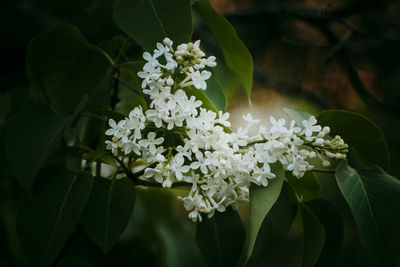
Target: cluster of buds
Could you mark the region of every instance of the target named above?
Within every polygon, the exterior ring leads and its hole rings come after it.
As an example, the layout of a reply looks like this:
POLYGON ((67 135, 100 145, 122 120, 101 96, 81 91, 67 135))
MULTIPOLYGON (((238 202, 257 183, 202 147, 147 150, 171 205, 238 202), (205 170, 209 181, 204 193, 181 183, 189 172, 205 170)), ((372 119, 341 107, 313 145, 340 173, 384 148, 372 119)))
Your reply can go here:
POLYGON ((216 66, 215 57, 205 58, 205 54, 200 48, 200 42, 181 44, 174 50, 172 41, 166 38, 162 44, 158 42, 153 54, 145 52, 143 57, 147 62, 138 74, 143 80, 143 91, 152 101, 145 113, 141 107, 134 108, 126 119, 117 122, 111 119, 109 123, 110 127, 105 133, 112 138, 106 141, 106 147, 117 157, 134 159, 147 162, 147 166, 139 179, 156 181, 168 189, 177 181, 185 182, 191 187, 187 196, 180 197, 189 213, 189 218, 195 221, 202 221, 202 213, 212 217, 215 211, 222 212, 229 206, 236 208, 239 202, 248 200, 249 188, 252 183, 261 186, 267 186, 269 179, 276 178, 269 165, 278 163, 299 179, 305 172, 313 169, 309 159, 319 158, 324 166, 328 166, 331 159, 346 158, 347 146, 339 136, 330 139, 328 127, 320 127, 313 116, 298 125, 292 120, 287 127, 285 119, 270 118, 271 128, 260 126, 256 135, 249 135, 249 128, 260 123, 249 114, 243 117, 248 125, 233 132, 227 130, 231 125, 229 121, 229 113, 216 113, 202 107, 202 102, 194 97, 186 95, 185 88, 190 87, 205 90, 207 86, 206 81, 212 74, 204 68, 216 66))

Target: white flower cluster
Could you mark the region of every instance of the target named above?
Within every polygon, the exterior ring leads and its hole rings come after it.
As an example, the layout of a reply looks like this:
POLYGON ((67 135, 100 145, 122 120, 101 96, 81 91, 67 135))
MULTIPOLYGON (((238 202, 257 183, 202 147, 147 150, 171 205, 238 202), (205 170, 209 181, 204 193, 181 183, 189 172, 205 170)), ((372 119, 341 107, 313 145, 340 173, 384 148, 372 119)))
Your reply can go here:
POLYGON ((172 46, 172 41, 166 38, 162 44, 158 43, 153 55, 145 52, 143 57, 147 62, 138 76, 142 78, 143 93, 149 96, 151 102, 147 111, 143 112, 141 107, 134 108, 126 119, 116 122, 110 118, 109 123, 110 127, 105 134, 113 137, 106 141, 107 148, 116 156, 128 158, 134 155, 136 159, 144 160, 149 164, 140 179, 150 179, 160 183, 164 187, 171 187, 175 181, 182 181, 192 185, 189 194, 181 199, 189 212, 189 218, 195 221, 202 219, 201 213, 207 213, 211 218, 215 211, 223 212, 227 206, 237 207, 238 202, 248 200, 249 187, 251 183, 261 186, 268 186, 268 180, 276 176, 271 170, 270 165, 278 162, 295 176, 299 178, 313 168, 308 159, 319 158, 325 166, 329 165, 329 159, 346 158, 347 146, 339 136, 329 138, 329 128, 317 125, 316 119, 312 117, 302 122, 302 128, 296 127, 295 122, 291 121, 288 128, 284 119, 270 118, 271 128, 260 126, 257 135, 250 136, 248 132, 251 126, 260 123, 249 114, 243 117, 247 122, 247 126, 234 132, 230 131, 229 113, 215 112, 202 108, 202 102, 193 96, 188 96, 183 89, 192 86, 198 89, 206 89, 206 81, 212 74, 203 68, 216 66, 215 57, 204 58, 205 54, 199 49, 200 42, 180 44, 175 51, 172 46))

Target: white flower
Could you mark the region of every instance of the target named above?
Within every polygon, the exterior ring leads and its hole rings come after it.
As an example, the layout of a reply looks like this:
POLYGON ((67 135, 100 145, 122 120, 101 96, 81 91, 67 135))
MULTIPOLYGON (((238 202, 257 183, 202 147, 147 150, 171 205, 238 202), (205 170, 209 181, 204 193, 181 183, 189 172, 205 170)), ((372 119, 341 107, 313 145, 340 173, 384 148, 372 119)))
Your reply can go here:
POLYGON ((303 120, 302 123, 305 128, 305 135, 308 137, 312 136, 312 133, 315 132, 320 132, 321 130, 321 126, 317 125, 315 125, 317 122, 316 118, 313 116, 311 116, 307 122, 307 120, 303 120))
POLYGON ((162 55, 165 54, 170 54, 172 56, 169 52, 170 52, 170 49, 166 46, 162 45, 161 43, 157 43, 157 45, 156 43, 157 49, 154 49, 154 53, 153 57, 156 58, 157 58, 162 55))
POLYGON ((156 135, 154 132, 149 132, 147 136, 147 139, 144 139, 139 141, 139 145, 145 148, 148 148, 148 152, 149 150, 151 154, 155 155, 156 151, 156 146, 161 144, 164 142, 164 138, 162 137, 155 139, 156 135))
POLYGON ((200 72, 201 71, 196 71, 192 68, 190 68, 189 71, 189 76, 192 81, 192 84, 198 89, 206 90, 207 86, 205 80, 208 80, 211 76, 211 72, 204 70, 200 72))
POLYGON ((256 124, 257 124, 261 121, 258 119, 253 119, 252 115, 249 113, 246 115, 241 116, 243 117, 243 118, 248 124, 247 128, 251 127, 251 125, 256 124))
POLYGON ((269 121, 271 122, 272 126, 270 129, 271 134, 272 133, 276 133, 283 134, 287 133, 287 130, 285 126, 284 128, 285 123, 286 123, 285 119, 281 118, 282 119, 277 120, 272 116, 271 115, 269 121))

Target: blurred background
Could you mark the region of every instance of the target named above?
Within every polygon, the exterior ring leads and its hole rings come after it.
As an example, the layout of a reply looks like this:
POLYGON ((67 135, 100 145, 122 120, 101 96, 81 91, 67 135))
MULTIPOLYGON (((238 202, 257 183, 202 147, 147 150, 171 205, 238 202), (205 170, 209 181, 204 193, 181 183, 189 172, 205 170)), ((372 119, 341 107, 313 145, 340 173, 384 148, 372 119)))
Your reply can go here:
MULTIPOLYGON (((239 83, 222 62, 218 70, 227 100, 227 111, 231 111, 234 127, 240 125, 241 114, 251 112, 266 121, 270 115, 282 115, 284 107, 298 108, 315 114, 324 109, 346 109, 364 114, 382 128, 390 150, 392 164, 390 174, 400 177, 400 137, 400 2, 393 0, 325 0, 212 0, 213 7, 230 21, 252 54, 254 61, 254 85, 251 98, 253 106, 249 106, 246 96, 239 83)), ((195 225, 185 219, 186 214, 175 198, 182 192, 176 191, 150 190, 142 188, 139 192, 135 210, 127 230, 120 242, 106 257, 83 233, 73 239, 77 245, 72 245, 64 251, 65 258, 56 265, 67 266, 110 266, 117 261, 119 266, 133 266, 132 261, 139 266, 204 266, 194 242, 195 225)), ((26 48, 30 40, 40 32, 60 22, 71 23, 78 27, 90 43, 98 44, 123 33, 115 26, 112 16, 114 0, 12 0, 3 4, 0 17, 2 34, 2 44, 0 82, 0 125, 30 101, 29 86, 25 71, 26 48)), ((0 266, 25 266, 26 262, 20 250, 15 232, 15 212, 20 189, 5 171, 1 170, 3 175, 0 197, 0 266)), ((374 266, 365 250, 358 241, 356 229, 349 210, 340 196, 334 178, 327 176, 320 176, 321 196, 334 202, 344 212, 345 238, 338 266, 374 266)), ((295 224, 286 242, 269 258, 264 261, 265 266, 299 266, 302 261, 298 259, 301 248, 301 234, 297 233, 295 224)), ((201 39, 204 50, 222 60, 223 56, 216 41, 206 25, 194 13, 195 25, 193 39, 201 39)), ((246 206, 240 213, 246 222, 246 206)), ((138 46, 132 41, 132 47, 138 46)))

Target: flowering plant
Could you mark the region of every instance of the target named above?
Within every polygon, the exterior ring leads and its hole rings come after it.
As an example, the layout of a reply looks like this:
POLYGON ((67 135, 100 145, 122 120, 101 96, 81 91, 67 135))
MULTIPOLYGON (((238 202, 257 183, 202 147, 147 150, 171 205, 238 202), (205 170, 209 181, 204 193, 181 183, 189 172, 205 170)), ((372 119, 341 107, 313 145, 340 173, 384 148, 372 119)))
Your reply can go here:
POLYGON ((165 38, 162 43, 158 43, 153 55, 145 51, 143 57, 146 61, 142 71, 138 72, 138 76, 143 79, 142 85, 143 93, 150 98, 150 108, 144 113, 141 106, 134 108, 126 118, 116 123, 113 119, 109 120, 109 129, 104 133, 112 138, 106 141, 107 149, 112 151, 113 155, 120 158, 121 164, 127 164, 128 172, 135 160, 144 161, 148 165, 139 179, 156 181, 169 189, 175 181, 183 181, 191 186, 189 194, 181 198, 193 221, 202 220, 201 213, 206 213, 210 219, 216 211, 223 212, 229 206, 238 207, 238 202, 248 201, 249 187, 251 183, 266 187, 269 180, 276 176, 271 170, 270 164, 280 163, 286 171, 291 171, 295 177, 300 178, 308 171, 314 169, 309 159, 318 158, 326 168, 332 159, 346 159, 347 146, 338 134, 333 138, 329 137, 330 127, 317 125, 317 121, 313 115, 298 127, 293 119, 287 128, 285 119, 270 118, 271 128, 260 126, 256 135, 249 135, 249 128, 261 121, 253 118, 251 114, 242 117, 248 125, 233 132, 230 130, 229 113, 215 112, 203 108, 200 100, 186 94, 185 89, 192 86, 199 90, 205 90, 207 86, 206 81, 212 74, 204 68, 216 66, 215 57, 211 56, 207 58, 200 48, 200 42, 180 44, 174 49, 171 39, 165 38), (160 57, 166 64, 159 62, 160 57))

